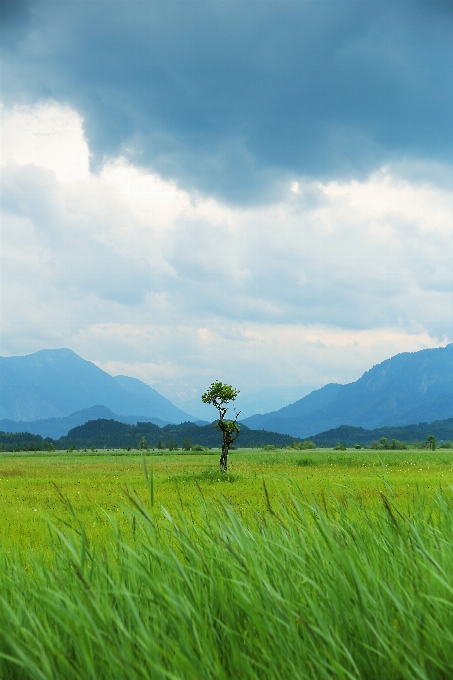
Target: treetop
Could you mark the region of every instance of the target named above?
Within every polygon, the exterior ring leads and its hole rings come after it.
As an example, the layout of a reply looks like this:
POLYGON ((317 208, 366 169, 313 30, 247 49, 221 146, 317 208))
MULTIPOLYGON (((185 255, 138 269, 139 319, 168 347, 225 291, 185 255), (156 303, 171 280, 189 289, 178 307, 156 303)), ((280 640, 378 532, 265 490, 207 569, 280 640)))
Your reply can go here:
POLYGON ((201 396, 203 403, 212 404, 218 408, 224 404, 234 400, 238 395, 240 391, 230 385, 224 384, 220 381, 214 381, 207 391, 201 396))

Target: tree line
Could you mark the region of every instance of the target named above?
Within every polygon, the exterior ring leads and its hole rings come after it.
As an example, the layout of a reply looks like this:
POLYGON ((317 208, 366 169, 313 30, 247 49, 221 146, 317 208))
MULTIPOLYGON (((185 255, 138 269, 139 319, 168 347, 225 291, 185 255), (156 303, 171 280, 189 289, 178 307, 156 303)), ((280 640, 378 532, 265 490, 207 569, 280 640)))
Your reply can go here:
MULTIPOLYGON (((130 425, 113 420, 97 419, 71 429, 66 436, 55 439, 27 433, 8 433, 0 432, 0 445, 3 451, 36 451, 57 450, 104 449, 138 449, 142 448, 176 450, 190 450, 194 447, 209 448, 222 448, 222 432, 211 425, 199 426, 189 422, 178 425, 168 425, 162 428, 152 423, 147 422, 130 425)), ((259 430, 252 430, 242 425, 240 445, 245 448, 259 448, 265 445, 274 445, 278 447, 291 445, 293 438, 287 435, 259 430)))

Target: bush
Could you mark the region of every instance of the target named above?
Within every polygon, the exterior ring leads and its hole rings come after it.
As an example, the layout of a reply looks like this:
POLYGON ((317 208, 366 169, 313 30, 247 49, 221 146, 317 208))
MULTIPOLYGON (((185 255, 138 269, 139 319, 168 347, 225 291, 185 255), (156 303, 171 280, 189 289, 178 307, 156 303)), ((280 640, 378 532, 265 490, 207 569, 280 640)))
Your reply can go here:
POLYGON ((301 466, 307 466, 314 465, 316 464, 313 458, 303 458, 296 461, 296 465, 301 466))
POLYGON ((297 442, 293 441, 292 444, 292 448, 300 450, 309 450, 316 449, 317 446, 316 443, 310 440, 306 440, 308 441, 297 442))

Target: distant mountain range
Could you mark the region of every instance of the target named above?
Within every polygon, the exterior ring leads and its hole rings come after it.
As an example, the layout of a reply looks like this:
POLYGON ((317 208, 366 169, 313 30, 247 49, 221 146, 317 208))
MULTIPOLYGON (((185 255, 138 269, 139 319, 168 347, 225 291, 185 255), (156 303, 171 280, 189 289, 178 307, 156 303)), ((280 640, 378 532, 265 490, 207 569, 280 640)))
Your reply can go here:
POLYGON ((55 439, 65 436, 73 428, 82 425, 91 420, 96 420, 100 418, 111 420, 112 419, 126 424, 134 425, 138 422, 150 422, 162 427, 170 423, 169 422, 158 418, 149 418, 145 416, 122 416, 115 414, 105 406, 98 405, 85 409, 80 410, 65 417, 44 419, 33 421, 15 421, 8 419, 0 420, 0 431, 5 432, 25 432, 55 439))
POLYGON ((177 407, 151 387, 137 379, 125 376, 112 377, 94 364, 83 359, 69 349, 45 350, 25 356, 0 357, 0 419, 14 421, 32 421, 63 418, 80 411, 100 405, 121 416, 134 416, 140 414, 139 419, 157 419, 166 423, 176 423, 198 420, 177 407))
MULTIPOLYGON (((103 419, 119 421, 131 425, 141 421, 163 426, 169 423, 199 422, 196 418, 177 407, 151 387, 137 379, 125 376, 111 376, 92 363, 83 359, 68 349, 42 351, 26 356, 0 357, 0 429, 4 431, 24 431, 55 438, 66 435, 69 430, 90 420, 103 419)), ((345 425, 370 429, 453 418, 453 343, 446 347, 399 354, 373 367, 358 380, 346 385, 330 384, 279 410, 246 418, 241 421, 252 430, 265 430, 304 439, 345 425)))
POLYGON ((241 421, 252 429, 265 429, 302 438, 307 438, 343 425, 347 425, 372 429, 383 426, 406 425, 422 421, 429 422, 453 417, 453 343, 444 348, 428 349, 410 353, 401 353, 369 369, 358 381, 346 385, 330 384, 283 408, 263 415, 258 414, 241 421))

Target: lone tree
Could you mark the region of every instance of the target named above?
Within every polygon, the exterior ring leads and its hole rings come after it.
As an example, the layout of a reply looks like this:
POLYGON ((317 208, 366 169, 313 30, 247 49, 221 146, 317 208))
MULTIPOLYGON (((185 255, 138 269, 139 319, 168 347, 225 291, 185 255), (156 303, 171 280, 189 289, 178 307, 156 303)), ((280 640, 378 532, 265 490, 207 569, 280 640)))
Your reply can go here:
POLYGON ((436 450, 437 445, 437 441, 435 436, 433 435, 428 435, 427 440, 428 445, 431 450, 434 451, 436 450))
POLYGON ((203 403, 215 405, 219 413, 219 419, 215 426, 222 431, 222 451, 220 459, 220 471, 226 473, 228 464, 228 454, 231 444, 235 441, 239 434, 240 426, 237 422, 240 412, 235 413, 235 420, 224 419, 228 409, 227 403, 235 400, 240 391, 219 381, 215 381, 210 387, 202 396, 203 403))

